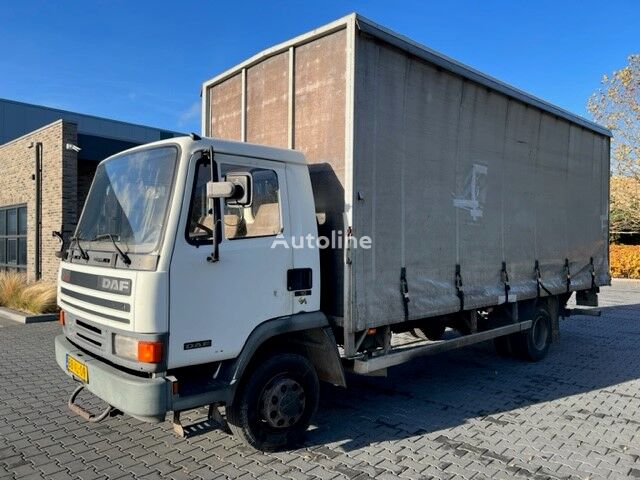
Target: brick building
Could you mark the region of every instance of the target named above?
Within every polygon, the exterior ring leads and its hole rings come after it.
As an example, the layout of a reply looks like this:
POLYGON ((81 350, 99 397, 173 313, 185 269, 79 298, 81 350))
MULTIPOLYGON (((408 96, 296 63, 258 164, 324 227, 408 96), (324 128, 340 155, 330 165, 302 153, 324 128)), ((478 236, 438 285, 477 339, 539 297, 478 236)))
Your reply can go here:
POLYGON ((73 233, 97 165, 104 158, 133 146, 179 135, 174 132, 29 104, 0 99, 0 270, 14 270, 26 272, 29 279, 55 280, 59 261, 54 255, 59 247, 59 240, 51 234, 60 230, 67 241, 73 233))

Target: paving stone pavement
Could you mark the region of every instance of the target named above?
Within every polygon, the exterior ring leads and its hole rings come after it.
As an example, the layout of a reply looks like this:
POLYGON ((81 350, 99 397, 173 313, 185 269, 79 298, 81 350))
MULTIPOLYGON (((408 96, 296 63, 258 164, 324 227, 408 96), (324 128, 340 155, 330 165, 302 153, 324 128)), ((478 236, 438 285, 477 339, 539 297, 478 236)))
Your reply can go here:
MULTIPOLYGON (((618 281, 601 295, 602 317, 575 317, 561 323, 561 341, 553 345, 547 360, 534 364, 496 357, 490 343, 418 360, 391 370, 387 378, 349 377, 349 390, 323 386, 321 405, 305 447, 295 451, 267 454, 254 451, 224 433, 216 431, 187 440, 174 437, 169 421, 158 425, 146 424, 125 416, 111 418, 99 424, 88 424, 70 413, 65 405, 74 385, 55 365, 52 340, 59 331, 57 324, 14 324, 0 321, 0 478, 148 478, 337 479, 501 478, 508 479, 640 478, 640 282, 618 281)), ((84 395, 83 400, 98 409, 98 402, 84 395)))

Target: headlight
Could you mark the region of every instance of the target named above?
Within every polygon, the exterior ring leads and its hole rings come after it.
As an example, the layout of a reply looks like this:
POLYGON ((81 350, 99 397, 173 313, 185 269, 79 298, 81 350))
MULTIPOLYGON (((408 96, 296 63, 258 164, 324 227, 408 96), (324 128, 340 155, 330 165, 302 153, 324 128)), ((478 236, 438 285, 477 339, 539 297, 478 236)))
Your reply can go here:
POLYGON ((159 363, 162 361, 163 347, 162 342, 156 341, 145 341, 115 333, 114 338, 114 354, 120 357, 144 363, 159 363))

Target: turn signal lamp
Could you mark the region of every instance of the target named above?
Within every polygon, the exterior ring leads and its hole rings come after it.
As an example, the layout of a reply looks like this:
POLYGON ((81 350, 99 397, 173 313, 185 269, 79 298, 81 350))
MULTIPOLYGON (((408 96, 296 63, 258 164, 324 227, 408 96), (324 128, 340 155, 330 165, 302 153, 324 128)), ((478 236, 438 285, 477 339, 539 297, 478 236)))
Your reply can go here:
POLYGON ((163 354, 163 347, 162 342, 156 341, 145 341, 123 335, 117 334, 114 337, 114 343, 113 348, 116 355, 127 359, 144 363, 161 363, 163 354))
POLYGON ((138 361, 146 363, 160 363, 162 359, 162 342, 154 342, 138 341, 137 357, 138 361))

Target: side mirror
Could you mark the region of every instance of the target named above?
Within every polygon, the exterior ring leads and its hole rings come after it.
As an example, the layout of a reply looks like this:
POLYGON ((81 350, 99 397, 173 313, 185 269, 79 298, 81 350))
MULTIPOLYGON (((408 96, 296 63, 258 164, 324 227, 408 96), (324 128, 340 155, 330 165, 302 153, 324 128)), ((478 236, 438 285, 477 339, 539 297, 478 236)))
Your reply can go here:
POLYGON ((227 206, 242 207, 246 207, 251 206, 252 194, 252 189, 251 174, 247 173, 226 174, 226 181, 216 182, 207 182, 207 197, 211 199, 214 198, 225 198, 227 206))
POLYGON ((221 182, 215 182, 209 181, 206 186, 207 190, 207 197, 211 199, 222 198, 229 198, 233 196, 235 191, 235 186, 233 183, 225 181, 221 182))
POLYGON ((226 182, 234 185, 234 194, 226 200, 227 206, 243 207, 247 207, 251 206, 252 198, 252 177, 250 173, 240 172, 228 173, 226 176, 226 182))

